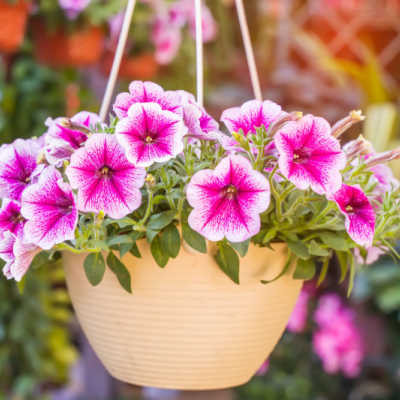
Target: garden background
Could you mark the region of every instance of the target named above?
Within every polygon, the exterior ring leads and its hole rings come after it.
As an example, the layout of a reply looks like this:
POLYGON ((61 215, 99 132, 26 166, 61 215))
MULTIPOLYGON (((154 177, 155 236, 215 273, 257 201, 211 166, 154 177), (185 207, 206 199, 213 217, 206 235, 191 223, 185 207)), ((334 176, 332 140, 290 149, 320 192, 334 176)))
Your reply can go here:
MULTIPOLYGON (((306 285, 284 337, 257 376, 246 385, 236 390, 204 394, 190 394, 134 388, 112 380, 100 364, 85 339, 74 316, 65 286, 62 267, 56 264, 35 270, 28 278, 23 292, 12 282, 0 278, 0 399, 111 400, 181 398, 195 399, 286 400, 399 400, 400 395, 400 267, 391 258, 381 257, 376 262, 371 254, 371 266, 361 266, 352 296, 346 298, 346 282, 336 285, 340 277, 340 268, 330 268, 330 275, 322 287, 313 282, 306 285), (328 325, 321 323, 320 313, 332 316, 328 325)), ((362 132, 379 151, 399 145, 400 53, 400 0, 246 0, 245 4, 265 99, 276 101, 289 111, 301 110, 322 116, 332 122, 345 116, 349 110, 361 108, 367 117, 363 124, 351 130, 346 139, 355 138, 362 132)), ((98 111, 121 24, 122 0, 38 0, 33 2, 0 0, 0 143, 8 143, 19 137, 38 136, 46 132, 46 117, 72 116, 80 110, 98 111)), ((153 80, 168 89, 195 90, 194 8, 191 0, 144 0, 138 2, 120 75, 119 91, 125 90, 131 80, 153 80)), ((206 107, 217 119, 224 108, 240 104, 253 97, 233 0, 209 0, 203 14, 206 68, 206 107)), ((400 163, 393 167, 400 178, 400 163)))

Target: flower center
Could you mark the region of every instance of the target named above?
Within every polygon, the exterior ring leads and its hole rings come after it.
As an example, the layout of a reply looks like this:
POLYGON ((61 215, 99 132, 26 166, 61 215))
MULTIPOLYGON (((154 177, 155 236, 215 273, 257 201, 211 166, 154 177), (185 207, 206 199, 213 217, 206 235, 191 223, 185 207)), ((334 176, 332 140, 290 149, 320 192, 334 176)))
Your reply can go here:
POLYGON ((154 141, 152 137, 148 135, 145 139, 145 142, 149 144, 152 143, 154 142, 152 141, 154 141))
POLYGON ((310 157, 310 155, 306 150, 300 149, 298 150, 296 150, 293 154, 293 161, 296 163, 300 164, 304 163, 308 161, 310 157))
POLYGON ((15 224, 19 224, 19 223, 24 221, 25 220, 23 216, 20 214, 16 214, 11 217, 11 221, 15 224))
POLYGON ((347 205, 345 208, 346 212, 351 213, 355 212, 354 211, 354 209, 352 205, 347 205))
POLYGON ((232 184, 225 187, 224 192, 224 196, 229 199, 230 199, 234 198, 237 193, 237 188, 233 185, 232 184))
POLYGON ((106 165, 102 166, 99 170, 99 173, 101 177, 110 177, 112 172, 110 168, 107 166, 106 165))

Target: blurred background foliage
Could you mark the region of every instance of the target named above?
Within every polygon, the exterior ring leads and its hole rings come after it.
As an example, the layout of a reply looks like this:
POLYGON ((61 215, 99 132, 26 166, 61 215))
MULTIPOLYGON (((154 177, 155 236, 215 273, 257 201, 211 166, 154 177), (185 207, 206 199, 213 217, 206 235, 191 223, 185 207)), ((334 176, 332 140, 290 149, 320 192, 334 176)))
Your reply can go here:
MULTIPOLYGON (((301 110, 323 116, 331 122, 343 117, 351 109, 362 108, 367 117, 363 126, 352 129, 345 139, 354 138, 362 132, 378 151, 399 146, 400 30, 400 0, 245 0, 246 7, 265 98, 278 102, 288 110, 301 110)), ((392 259, 384 257, 373 265, 360 268, 353 296, 345 302, 356 314, 360 330, 368 345, 360 375, 351 379, 339 374, 327 374, 313 349, 312 338, 316 325, 310 316, 304 332, 297 334, 287 332, 272 355, 268 371, 228 396, 242 400, 398 400, 400 391, 400 268, 392 259)), ((13 283, 0 278, 0 399, 35 399, 90 400, 78 390, 81 381, 69 373, 82 351, 81 342, 71 326, 72 309, 69 303, 60 262, 35 270, 26 279, 23 295, 13 283), (64 397, 54 395, 61 388, 64 397)), ((114 50, 111 25, 103 23, 120 9, 117 0, 108 3, 107 8, 96 8, 97 0, 89 12, 103 30, 101 51, 97 60, 80 64, 80 57, 62 61, 62 57, 72 52, 63 35, 57 36, 59 47, 51 47, 51 37, 38 35, 34 21, 41 20, 40 9, 33 6, 22 45, 12 51, 0 52, 0 145, 21 137, 39 136, 45 132, 45 121, 48 117, 71 116, 82 109, 97 111, 114 50), (38 50, 44 44, 53 59, 38 50)), ((205 45, 206 92, 207 108, 217 119, 224 108, 242 103, 252 97, 245 58, 232 0, 206 1, 217 26, 216 36, 205 45)), ((129 81, 136 79, 151 79, 170 89, 195 90, 195 51, 189 23, 173 33, 170 45, 180 48, 168 62, 157 62, 155 55, 164 44, 150 38, 158 15, 139 2, 141 8, 135 15, 119 90, 126 90, 129 81)), ((321 292, 335 290, 345 300, 345 287, 337 289, 336 268, 332 266, 328 283, 310 300, 309 309, 314 310, 321 292)), ((138 390, 113 383, 111 400, 139 398, 138 390)), ((90 53, 90 45, 78 37, 77 42, 83 53, 90 53)), ((41 1, 47 9, 57 8, 58 0, 41 1)), ((392 165, 400 178, 400 163, 392 165)), ((168 6, 175 3, 171 0, 161 2, 168 6)), ((76 26, 65 31, 71 36, 76 26)), ((100 400, 111 398, 108 391, 100 400)), ((166 30, 162 37, 169 37, 170 31, 166 30)), ((81 18, 80 27, 88 22, 81 18)), ((61 28, 58 21, 52 29, 61 28)))

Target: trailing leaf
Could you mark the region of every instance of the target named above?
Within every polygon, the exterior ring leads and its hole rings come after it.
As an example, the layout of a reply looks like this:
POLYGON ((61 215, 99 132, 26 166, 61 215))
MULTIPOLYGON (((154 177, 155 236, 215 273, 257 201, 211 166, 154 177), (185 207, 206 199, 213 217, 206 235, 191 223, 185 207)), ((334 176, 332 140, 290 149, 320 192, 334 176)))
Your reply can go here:
POLYGON ((169 254, 164 250, 161 244, 160 236, 156 236, 152 242, 151 245, 151 252, 157 264, 162 268, 164 268, 168 262, 169 258, 169 254))
POLYGON ((218 247, 218 251, 215 257, 217 263, 223 272, 235 283, 239 284, 239 265, 240 263, 239 258, 235 251, 228 243, 224 242, 219 242, 218 247))
POLYGON ((104 276, 105 270, 105 263, 104 258, 101 252, 96 253, 92 253, 87 256, 84 261, 84 268, 87 278, 91 285, 96 286, 101 282, 104 276))
POLYGON ((110 269, 116 276, 120 284, 127 292, 132 293, 131 282, 131 277, 129 272, 125 265, 111 252, 110 251, 107 257, 107 264, 110 269))
POLYGON ((295 241, 288 241, 287 244, 290 250, 298 257, 304 260, 306 260, 310 258, 310 254, 307 247, 303 242, 299 241, 293 242, 295 241))
POLYGON ((174 219, 176 215, 176 211, 174 210, 169 210, 167 211, 153 215, 149 220, 147 227, 148 229, 156 231, 160 231, 161 230, 171 223, 174 219))
POLYGON ((161 246, 164 251, 169 254, 170 257, 175 258, 179 254, 181 243, 180 235, 178 230, 174 224, 170 224, 165 228, 161 234, 160 238, 161 246))
POLYGON ((182 223, 182 234, 183 238, 188 245, 201 253, 207 253, 207 246, 206 241, 203 236, 191 229, 189 225, 186 223, 182 223))
POLYGON ((316 271, 315 261, 312 259, 305 260, 303 259, 298 259, 293 277, 295 278, 293 279, 308 280, 312 279, 315 275, 316 271))

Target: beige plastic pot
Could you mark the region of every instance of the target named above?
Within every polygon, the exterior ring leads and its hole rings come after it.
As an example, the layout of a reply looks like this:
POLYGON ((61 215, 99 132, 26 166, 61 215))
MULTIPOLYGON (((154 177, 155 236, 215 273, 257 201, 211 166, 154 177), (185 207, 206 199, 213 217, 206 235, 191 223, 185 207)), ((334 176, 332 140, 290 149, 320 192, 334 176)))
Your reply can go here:
POLYGON ((98 356, 112 375, 122 381, 137 385, 188 390, 222 389, 246 383, 270 354, 283 332, 296 302, 303 283, 287 275, 268 285, 262 285, 259 280, 272 278, 280 273, 286 259, 286 246, 275 245, 275 251, 251 246, 246 257, 241 260, 240 286, 235 284, 221 272, 213 258, 212 250, 207 254, 195 253, 182 248, 178 257, 170 261, 164 270, 157 266, 150 253, 149 245, 143 241, 139 246, 143 258, 138 259, 128 254, 123 259, 131 274, 133 294, 129 294, 122 289, 113 273, 107 270, 100 286, 92 287, 86 279, 83 266, 85 255, 63 254, 68 287, 76 313, 84 331, 98 356))

